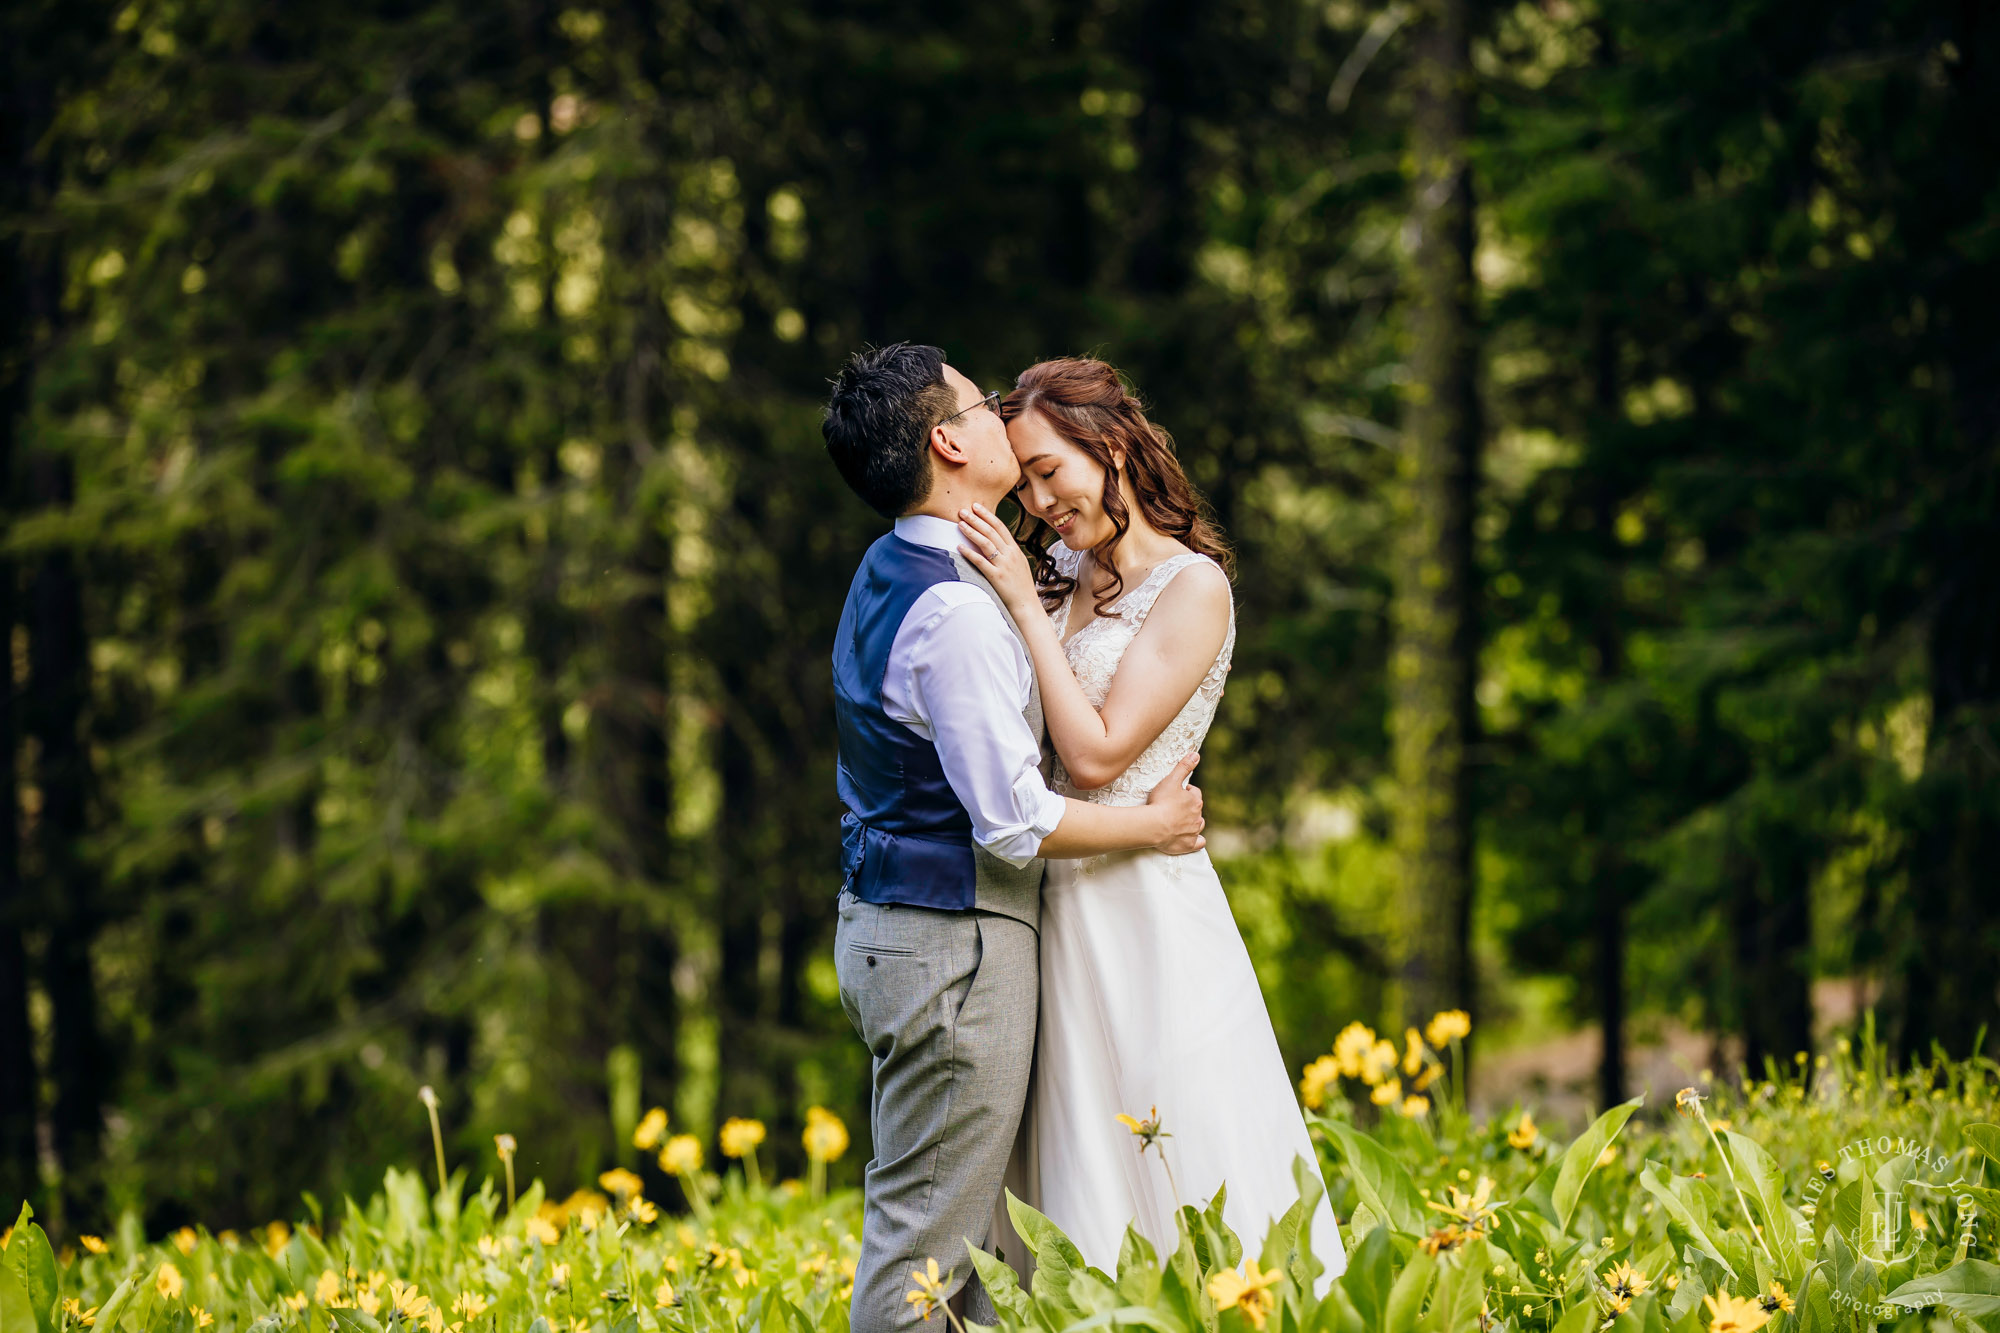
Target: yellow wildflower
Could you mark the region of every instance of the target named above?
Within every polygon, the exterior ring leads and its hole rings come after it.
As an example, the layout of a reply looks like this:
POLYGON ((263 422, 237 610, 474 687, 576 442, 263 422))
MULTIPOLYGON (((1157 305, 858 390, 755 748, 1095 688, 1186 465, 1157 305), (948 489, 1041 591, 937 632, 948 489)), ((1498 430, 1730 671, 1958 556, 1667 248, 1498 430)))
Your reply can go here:
POLYGON ((283 1304, 293 1312, 303 1311, 310 1301, 309 1296, 304 1292, 293 1292, 282 1297, 283 1304))
POLYGON ((274 1258, 285 1248, 291 1234, 289 1225, 281 1220, 273 1220, 265 1229, 263 1246, 267 1253, 274 1258))
POLYGON ((1780 1312, 1792 1313, 1794 1309, 1794 1301, 1781 1283, 1774 1279, 1769 1285, 1768 1293, 1758 1299, 1758 1304, 1761 1310, 1768 1315, 1780 1312))
POLYGON ((490 1260, 498 1257, 501 1252, 501 1243, 497 1237, 487 1234, 480 1237, 476 1243, 477 1252, 483 1257, 490 1260))
POLYGON ((1388 1106, 1397 1104, 1402 1096, 1401 1084, 1399 1078, 1391 1077, 1371 1088, 1370 1099, 1373 1104, 1380 1106, 1388 1106))
POLYGON ((654 1150, 665 1135, 668 1124, 668 1115, 664 1108, 658 1106, 649 1109, 635 1128, 632 1138, 633 1146, 643 1151, 654 1150))
POLYGON ((742 1158, 752 1153, 766 1139, 766 1128, 761 1121, 733 1117, 725 1121, 719 1135, 721 1152, 727 1157, 742 1158))
POLYGON ((103 1239, 94 1235, 84 1234, 79 1236, 79 1241, 87 1252, 100 1255, 108 1252, 110 1247, 103 1239))
POLYGON ((1421 1070, 1415 1077, 1411 1085, 1416 1091, 1423 1092, 1435 1080, 1441 1069, 1441 1065, 1427 1062, 1421 1070))
POLYGON ((1723 1292, 1720 1296, 1712 1294, 1704 1297, 1704 1302, 1710 1312, 1710 1333, 1753 1333, 1767 1323, 1770 1317, 1754 1300, 1742 1300, 1723 1292))
POLYGON ((1256 1260, 1250 1259, 1241 1273, 1233 1269, 1223 1269, 1210 1278, 1207 1289, 1218 1311, 1233 1308, 1239 1309, 1245 1319, 1258 1329, 1263 1329, 1267 1317, 1276 1308, 1276 1297, 1269 1289, 1282 1279, 1282 1270, 1260 1273, 1256 1260))
POLYGON ((560 1262, 553 1265, 550 1271, 550 1286, 556 1289, 561 1289, 567 1285, 570 1273, 569 1264, 560 1262))
POLYGON ((1477 1233, 1468 1231, 1455 1223, 1450 1223, 1429 1233, 1419 1243, 1425 1252, 1434 1256, 1452 1249, 1476 1237, 1477 1233))
POLYGON ((630 1216, 637 1222, 643 1225, 650 1225, 657 1221, 660 1214, 657 1206, 642 1197, 634 1196, 627 1206, 630 1216))
POLYGON ((1682 1089, 1677 1093, 1675 1103, 1677 1112, 1684 1115, 1692 1114, 1699 1109, 1699 1103, 1704 1099, 1697 1088, 1690 1086, 1682 1089))
POLYGON ((1628 1262, 1622 1262, 1602 1276, 1607 1288, 1614 1296, 1628 1300, 1644 1292, 1650 1284, 1643 1272, 1635 1268, 1628 1262))
POLYGON ((560 1238, 560 1232, 549 1220, 539 1215, 526 1218, 525 1229, 529 1237, 540 1242, 544 1245, 554 1245, 560 1238))
POLYGON ((1470 1020, 1466 1010, 1452 1009, 1436 1013, 1426 1026, 1425 1035, 1431 1047, 1441 1049, 1454 1039, 1462 1039, 1470 1034, 1470 1020))
POLYGON ((1405 1034, 1406 1048, 1401 1067, 1402 1073, 1407 1077, 1415 1077, 1424 1065, 1423 1057, 1425 1048, 1420 1032, 1414 1027, 1408 1027, 1405 1034))
POLYGON ((453 1313, 460 1315, 467 1319, 476 1319, 485 1312, 491 1303, 488 1297, 482 1293, 470 1291, 462 1291, 455 1300, 452 1307, 453 1313))
POLYGON ((415 1285, 393 1280, 388 1287, 388 1302, 391 1314, 412 1321, 425 1318, 434 1307, 428 1298, 422 1295, 415 1285))
POLYGON ((1173 1135, 1163 1130, 1157 1106, 1153 1106, 1148 1117, 1143 1120, 1126 1113, 1118 1113, 1114 1119, 1141 1141, 1140 1148, 1142 1155, 1147 1148, 1157 1147, 1159 1140, 1173 1135))
POLYGON ((1599 1168, 1609 1167, 1617 1160, 1618 1152, 1615 1144, 1607 1144, 1597 1159, 1595 1165, 1599 1168))
POLYGON ((848 1130, 838 1116, 821 1106, 813 1106, 807 1110, 805 1127, 802 1138, 809 1160, 818 1163, 830 1163, 839 1159, 848 1149, 850 1142, 848 1130))
POLYGON ((314 1292, 314 1298, 318 1304, 331 1308, 341 1295, 341 1279, 334 1269, 325 1269, 317 1280, 314 1292))
POLYGON ((917 1307, 924 1321, 928 1323, 933 1312, 943 1307, 950 1294, 947 1289, 956 1270, 947 1271, 941 1278, 938 1264, 935 1258, 928 1258, 924 1270, 911 1269, 910 1278, 914 1286, 906 1295, 906 1303, 917 1307))
POLYGON ((1914 1231, 1921 1233, 1928 1231, 1928 1222, 1922 1212, 1913 1205, 1909 1209, 1910 1220, 1914 1231))
POLYGON ((505 1133, 495 1135, 496 1152, 504 1160, 510 1159, 517 1153, 517 1141, 513 1135, 505 1133))
POLYGON ((672 1307, 676 1302, 676 1294, 671 1282, 663 1277, 653 1293, 656 1308, 663 1309, 672 1307))
POLYGON ((600 1174, 598 1184, 615 1199, 640 1195, 643 1190, 643 1181, 634 1173, 622 1167, 618 1167, 600 1174))
POLYGON ((193 1318, 194 1326, 197 1330, 207 1328, 214 1324, 214 1316, 206 1310, 197 1306, 189 1306, 190 1313, 193 1318))
POLYGON ((170 1262, 163 1262, 157 1271, 155 1279, 156 1288, 161 1296, 169 1300, 179 1300, 185 1288, 185 1281, 176 1266, 170 1262))
POLYGON ((703 1152, 701 1142, 694 1135, 684 1134, 670 1138, 659 1155, 658 1162, 662 1170, 672 1175, 679 1176, 689 1175, 699 1171, 703 1164, 703 1152))
POLYGON ((1416 1118, 1428 1114, 1431 1105, 1429 1099, 1420 1095, 1410 1095, 1405 1097, 1400 1109, 1402 1115, 1408 1118, 1416 1118))
POLYGON ((1434 1200, 1426 1200, 1426 1207, 1456 1218, 1472 1230, 1467 1239, 1475 1238, 1496 1212, 1498 1207, 1490 1199, 1496 1181, 1482 1174, 1475 1183, 1474 1191, 1469 1195, 1455 1186, 1449 1187, 1450 1203, 1440 1203, 1434 1200))
POLYGON ((1363 1057, 1372 1050, 1377 1039, 1372 1029, 1357 1020, 1347 1025, 1337 1036, 1333 1048, 1333 1055, 1342 1075, 1357 1079, 1361 1077, 1363 1057))
POLYGON ((1338 1061, 1330 1055, 1322 1055, 1304 1068, 1300 1085, 1300 1095, 1305 1106, 1311 1109, 1319 1109, 1325 1105, 1327 1089, 1335 1084, 1340 1073, 1338 1061))
POLYGON ((1524 1110, 1516 1124, 1508 1131, 1507 1142, 1514 1148, 1525 1151, 1533 1146, 1539 1136, 1539 1131, 1530 1113, 1524 1110))
POLYGON ((197 1234, 192 1227, 184 1226, 171 1233, 170 1238, 183 1255, 190 1255, 198 1242, 197 1234))
POLYGON ((62 1308, 67 1323, 83 1327, 88 1327, 94 1324, 99 1307, 92 1307, 85 1311, 79 1298, 71 1298, 63 1302, 62 1308))
POLYGON ((1361 1080, 1373 1086, 1392 1075, 1397 1063, 1397 1055, 1393 1043, 1386 1040, 1377 1040, 1361 1057, 1361 1080))
POLYGON ((382 1298, 371 1288, 361 1288, 356 1293, 356 1305, 366 1314, 372 1318, 381 1310, 382 1298))

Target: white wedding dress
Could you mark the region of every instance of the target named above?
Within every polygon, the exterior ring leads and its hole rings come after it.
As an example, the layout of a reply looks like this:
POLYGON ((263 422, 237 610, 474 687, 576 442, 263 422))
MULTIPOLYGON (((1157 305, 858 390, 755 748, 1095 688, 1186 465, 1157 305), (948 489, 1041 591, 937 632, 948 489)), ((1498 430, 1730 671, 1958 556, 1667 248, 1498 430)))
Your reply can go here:
MULTIPOLYGON (((1179 1201, 1204 1207, 1226 1182, 1224 1219, 1255 1258, 1270 1226, 1298 1200, 1293 1160, 1317 1161, 1247 950, 1206 850, 1176 857, 1150 850, 1047 863, 1040 937, 1041 1005, 1034 1078, 1010 1187, 1061 1227, 1092 1266, 1114 1273, 1126 1227, 1133 1221, 1164 1259, 1178 1245, 1174 1194, 1156 1152, 1140 1155, 1138 1139, 1114 1118, 1122 1112, 1144 1119, 1157 1107, 1179 1201)), ((1125 773, 1101 789, 1077 790, 1057 761, 1055 790, 1083 801, 1139 806, 1179 759, 1201 747, 1221 699, 1236 637, 1232 623, 1217 659, 1185 707, 1125 773)), ((1101 709, 1121 660, 1168 582, 1205 556, 1185 553, 1162 562, 1103 615, 1085 624, 1065 643, 1068 660, 1090 702, 1101 709)), ((1311 1222, 1312 1248, 1324 1267, 1319 1291, 1344 1269, 1346 1256, 1324 1195, 1311 1222)), ((997 1229, 1007 1257, 1026 1278, 1028 1266, 1010 1229, 997 1229)), ((1059 544, 1051 551, 1065 575, 1075 577, 1080 555, 1059 544)), ((1068 627, 1069 601, 1052 615, 1059 635, 1068 627)))

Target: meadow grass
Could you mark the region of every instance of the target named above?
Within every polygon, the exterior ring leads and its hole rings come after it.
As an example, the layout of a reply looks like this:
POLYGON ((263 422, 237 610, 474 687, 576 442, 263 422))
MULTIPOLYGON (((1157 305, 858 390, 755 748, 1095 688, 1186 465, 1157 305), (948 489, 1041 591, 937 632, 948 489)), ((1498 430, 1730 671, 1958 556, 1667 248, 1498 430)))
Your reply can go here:
MULTIPOLYGON (((1469 1116, 1448 1072, 1467 1025, 1449 1013, 1399 1045, 1352 1024, 1300 1084, 1322 1158, 1298 1171, 1301 1202, 1250 1249, 1222 1223, 1219 1199, 1182 1208, 1171 1250, 1131 1231, 1113 1273, 1090 1268, 1050 1220, 1011 1201, 1038 1270, 1029 1289, 985 1254, 941 1254, 911 1274, 911 1313, 960 1327, 944 1298, 976 1265, 1009 1333, 1123 1326, 1179 1333, 1511 1333, 1784 1333, 1951 1321, 2000 1333, 2000 1268, 1992 1262, 2000 1193, 1988 1184, 1989 1159, 2000 1160, 2000 1067, 1985 1058, 1934 1058, 1894 1071, 1873 1041, 1726 1080, 1701 1080, 1664 1104, 1611 1107, 1573 1138, 1554 1140, 1525 1107, 1485 1121, 1469 1116), (1329 1190, 1349 1262, 1321 1298, 1306 1227, 1320 1189, 1329 1190)), ((698 1139, 665 1136, 663 1113, 641 1123, 640 1142, 679 1177, 692 1210, 669 1216, 643 1196, 639 1176, 619 1169, 556 1201, 535 1181, 513 1199, 512 1140, 499 1138, 501 1171, 471 1190, 462 1168, 437 1189, 417 1170, 391 1166, 372 1198, 237 1234, 192 1228, 149 1239, 129 1214, 109 1237, 81 1236, 57 1253, 24 1207, 0 1261, 0 1333, 97 1330, 495 1333, 630 1333, 634 1330, 844 1332, 862 1216, 856 1191, 824 1191, 825 1165, 847 1150, 846 1127, 816 1107, 805 1130, 812 1181, 765 1184, 756 1166, 763 1125, 732 1120, 720 1138, 735 1167, 713 1174, 698 1139)), ((1155 1168, 1166 1118, 1129 1118, 1133 1146, 1155 1168)))

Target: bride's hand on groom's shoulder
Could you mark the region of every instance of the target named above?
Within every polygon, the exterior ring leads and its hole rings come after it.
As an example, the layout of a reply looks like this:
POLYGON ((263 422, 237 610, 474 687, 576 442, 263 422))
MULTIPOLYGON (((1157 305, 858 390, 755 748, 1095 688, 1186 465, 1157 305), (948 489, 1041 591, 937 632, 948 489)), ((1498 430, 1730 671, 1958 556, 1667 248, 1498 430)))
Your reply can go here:
POLYGON ((1202 789, 1191 784, 1188 779, 1201 756, 1197 753, 1184 756, 1149 794, 1148 806, 1159 812, 1163 822, 1163 836, 1155 845, 1156 850, 1172 855, 1188 855, 1205 847, 1202 789))
POLYGON ((1012 534, 996 515, 982 506, 976 505, 960 511, 959 527, 964 540, 960 550, 966 558, 990 583, 1005 605, 1019 617, 1025 608, 1039 607, 1039 596, 1027 557, 1012 534))

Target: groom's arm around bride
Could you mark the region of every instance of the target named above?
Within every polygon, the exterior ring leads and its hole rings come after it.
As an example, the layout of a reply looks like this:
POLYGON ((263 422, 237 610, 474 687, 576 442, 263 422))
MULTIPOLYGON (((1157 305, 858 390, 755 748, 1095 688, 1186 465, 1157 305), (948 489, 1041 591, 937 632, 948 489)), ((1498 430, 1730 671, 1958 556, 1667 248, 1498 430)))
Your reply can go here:
MULTIPOLYGON (((1001 602, 960 554, 956 514, 974 502, 993 508, 1013 490, 1020 472, 998 411, 998 394, 983 394, 931 347, 901 344, 856 355, 836 381, 823 426, 829 454, 849 486, 896 527, 872 546, 852 581, 833 653, 843 871, 835 954, 844 1008, 873 1055, 872 1158, 866 1167, 864 1228, 851 1313, 855 1333, 911 1326, 918 1314, 906 1300, 910 1271, 932 1257, 963 1280, 971 1273, 965 1244, 984 1246, 1023 1109, 1035 1038, 1038 997, 1037 933, 1043 861, 1151 847, 1182 854, 1202 847, 1201 792, 1185 783, 1196 756, 1186 757, 1140 808, 1091 805, 1055 795, 1042 777, 1040 702, 1028 656, 1001 602)), ((983 1322, 996 1322, 974 1280, 967 1309, 983 1322)))

